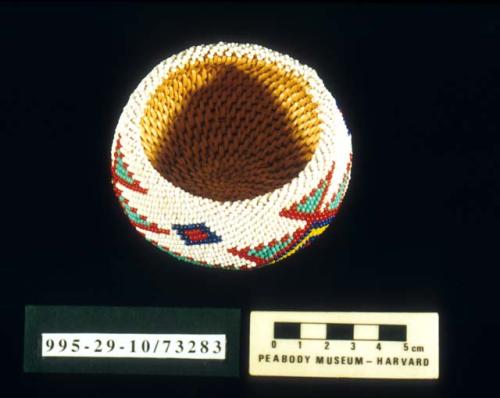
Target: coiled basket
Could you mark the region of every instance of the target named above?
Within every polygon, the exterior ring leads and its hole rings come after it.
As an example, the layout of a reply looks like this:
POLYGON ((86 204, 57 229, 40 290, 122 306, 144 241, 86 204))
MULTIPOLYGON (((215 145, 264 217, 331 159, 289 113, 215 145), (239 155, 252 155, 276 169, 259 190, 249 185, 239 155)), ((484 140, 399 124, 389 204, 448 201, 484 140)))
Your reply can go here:
POLYGON ((228 43, 192 47, 163 61, 146 76, 132 94, 119 119, 112 146, 112 182, 116 195, 131 223, 146 239, 162 250, 182 260, 201 265, 231 269, 251 269, 282 260, 306 245, 325 230, 335 217, 346 191, 350 177, 352 153, 350 136, 334 100, 314 70, 287 56, 257 45, 228 43))

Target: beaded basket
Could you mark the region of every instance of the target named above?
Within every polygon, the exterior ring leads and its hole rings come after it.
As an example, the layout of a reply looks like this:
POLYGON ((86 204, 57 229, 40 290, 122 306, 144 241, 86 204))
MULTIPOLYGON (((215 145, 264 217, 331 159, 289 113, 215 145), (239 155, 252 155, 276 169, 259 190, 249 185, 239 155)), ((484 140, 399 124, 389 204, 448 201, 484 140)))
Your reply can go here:
POLYGON ((163 61, 146 76, 132 94, 119 119, 112 146, 112 183, 116 194, 132 225, 149 241, 162 250, 182 260, 201 265, 231 269, 251 269, 276 262, 290 256, 324 231, 336 215, 349 183, 352 156, 351 139, 334 99, 314 70, 287 56, 257 45, 228 43, 192 47, 163 61))

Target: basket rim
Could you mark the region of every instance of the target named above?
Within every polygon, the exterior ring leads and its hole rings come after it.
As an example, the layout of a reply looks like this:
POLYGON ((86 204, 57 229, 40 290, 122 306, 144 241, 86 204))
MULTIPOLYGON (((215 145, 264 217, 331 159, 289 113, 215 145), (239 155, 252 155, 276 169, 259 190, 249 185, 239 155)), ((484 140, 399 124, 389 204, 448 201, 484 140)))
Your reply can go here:
MULTIPOLYGON (((350 145, 350 135, 346 127, 341 114, 337 107, 335 100, 324 86, 322 81, 314 70, 289 56, 256 44, 252 44, 222 41, 215 44, 195 45, 177 54, 172 55, 153 68, 142 80, 132 93, 120 116, 120 120, 115 131, 112 148, 112 154, 115 150, 117 138, 122 120, 121 119, 129 113, 137 102, 137 97, 141 98, 140 117, 136 119, 137 123, 144 113, 147 103, 157 85, 153 89, 149 86, 152 77, 161 77, 159 85, 171 73, 175 70, 186 66, 189 62, 176 61, 188 52, 196 53, 200 58, 208 56, 230 54, 255 56, 257 51, 264 51, 265 55, 262 60, 277 62, 279 66, 290 68, 291 73, 297 73, 309 83, 319 84, 330 95, 322 98, 318 103, 319 107, 323 101, 333 105, 342 119, 342 123, 350 145), (162 73, 163 67, 173 60, 172 65, 167 74, 162 73)), ((321 123, 321 129, 319 139, 313 156, 296 176, 276 189, 264 193, 247 199, 237 200, 220 201, 194 194, 180 187, 173 184, 154 168, 144 152, 142 144, 137 148, 140 143, 140 134, 134 134, 135 139, 134 145, 136 149, 134 156, 144 165, 146 173, 154 176, 155 181, 160 180, 172 185, 174 189, 182 192, 193 198, 196 198, 204 202, 209 201, 214 204, 225 205, 235 203, 259 202, 263 200, 272 200, 272 197, 282 191, 286 191, 294 182, 303 180, 308 174, 308 168, 314 163, 319 163, 316 154, 324 149, 324 113, 320 111, 318 116, 321 123)), ((325 164, 324 173, 326 174, 329 164, 325 164)), ((137 109, 133 113, 137 118, 137 109)), ((192 63, 197 59, 192 59, 192 63)))

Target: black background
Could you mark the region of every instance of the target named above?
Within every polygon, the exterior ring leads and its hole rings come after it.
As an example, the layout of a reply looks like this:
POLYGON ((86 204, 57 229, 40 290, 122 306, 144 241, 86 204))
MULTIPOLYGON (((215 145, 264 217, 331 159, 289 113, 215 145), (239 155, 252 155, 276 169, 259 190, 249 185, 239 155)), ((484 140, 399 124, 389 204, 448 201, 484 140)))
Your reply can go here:
POLYGON ((447 5, 239 5, 74 5, 0 6, 0 91, 2 263, 1 271, 1 362, 5 367, 3 389, 13 385, 17 394, 48 397, 153 396, 370 396, 467 396, 494 385, 497 370, 498 282, 493 272, 498 265, 498 157, 500 9, 493 6, 447 5), (110 181, 110 149, 115 126, 130 93, 158 62, 192 45, 222 41, 252 42, 283 52, 316 69, 338 102, 353 137, 354 156, 352 178, 346 199, 333 226, 307 249, 274 266, 251 272, 217 271, 179 262, 150 245, 131 228, 113 196, 110 181), (25 304, 233 307, 243 309, 242 368, 240 379, 140 376, 31 375, 22 373, 23 311, 25 304), (248 311, 252 309, 286 309, 378 311, 439 311, 441 338, 441 378, 437 381, 398 381, 271 379, 249 378, 247 360, 248 311))

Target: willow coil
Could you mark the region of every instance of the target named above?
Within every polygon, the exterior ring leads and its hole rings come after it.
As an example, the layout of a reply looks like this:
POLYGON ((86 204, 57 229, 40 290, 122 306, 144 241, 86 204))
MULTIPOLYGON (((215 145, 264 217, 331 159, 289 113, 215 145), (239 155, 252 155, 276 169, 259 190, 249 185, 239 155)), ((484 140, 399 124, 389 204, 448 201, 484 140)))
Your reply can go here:
POLYGON ((349 183, 352 157, 351 138, 334 99, 314 70, 287 56, 257 45, 228 43, 194 46, 161 62, 142 81, 132 94, 119 119, 112 145, 112 184, 120 203, 133 226, 149 241, 162 250, 182 260, 201 265, 231 269, 252 269, 284 259, 306 245, 325 230, 336 215, 349 183))

